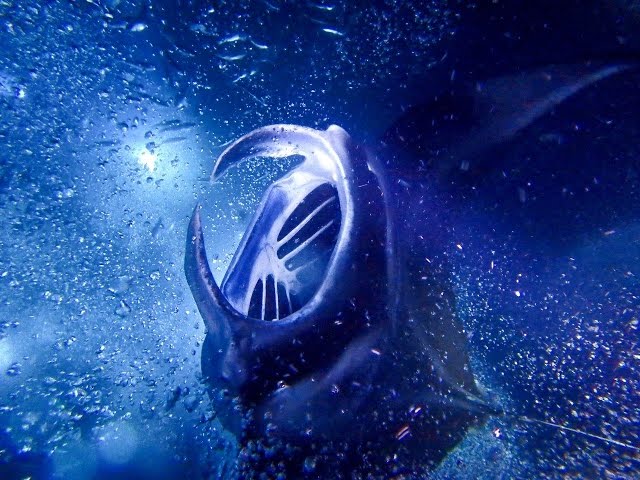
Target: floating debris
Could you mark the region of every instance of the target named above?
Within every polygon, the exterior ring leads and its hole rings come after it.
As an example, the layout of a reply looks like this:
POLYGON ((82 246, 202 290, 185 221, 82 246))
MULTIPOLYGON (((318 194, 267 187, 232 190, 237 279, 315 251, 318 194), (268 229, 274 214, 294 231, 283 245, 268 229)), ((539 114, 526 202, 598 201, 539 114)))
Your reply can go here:
POLYGON ((250 43, 257 48, 262 50, 266 50, 270 48, 267 45, 263 44, 261 44, 252 39, 251 38, 250 43))
POLYGON ((325 11, 329 12, 334 10, 336 6, 332 5, 326 5, 322 4, 310 3, 309 6, 318 10, 325 11))
POLYGON ((124 300, 120 300, 120 302, 118 306, 117 306, 115 310, 115 314, 121 317, 125 317, 129 315, 131 311, 130 307, 124 300))
POLYGON ((187 140, 187 137, 172 137, 163 141, 160 145, 160 146, 165 145, 179 143, 183 141, 187 140))
POLYGON ((518 196, 519 200, 521 203, 525 203, 527 199, 527 195, 525 189, 521 187, 519 187, 518 190, 518 196))
POLYGON ((547 133, 540 135, 539 140, 543 143, 554 144, 561 145, 565 143, 565 139, 563 135, 558 133, 547 133))
POLYGON ((133 280, 129 277, 122 275, 124 276, 119 277, 109 286, 108 290, 112 293, 117 295, 123 293, 127 291, 131 285, 131 281, 133 280))
POLYGON ((98 141, 92 144, 93 147, 104 148, 111 148, 119 146, 122 143, 118 140, 106 140, 102 141, 98 141))
POLYGON ((246 35, 234 34, 232 35, 224 38, 219 41, 218 44, 221 45, 228 43, 233 43, 246 40, 246 35))
POLYGON ((340 31, 333 28, 325 27, 326 28, 322 28, 321 30, 326 33, 334 36, 343 37, 344 35, 344 33, 340 31))
POLYGON ((164 229, 164 225, 162 219, 163 218, 159 218, 153 228, 151 233, 153 238, 158 238, 162 229, 164 229))
POLYGON ((206 27, 204 25, 200 24, 193 24, 190 26, 190 30, 194 32, 201 33, 207 33, 206 27))
POLYGON ((147 24, 143 22, 140 22, 133 24, 130 29, 131 32, 141 32, 147 29, 147 24))
POLYGON ((14 361, 6 371, 6 375, 9 376, 14 377, 20 375, 22 367, 20 363, 14 361))
POLYGON ((246 57, 246 53, 242 53, 244 54, 230 55, 216 55, 221 59, 226 61, 230 61, 232 62, 241 60, 245 58, 246 57))
POLYGON ((177 120, 170 120, 164 121, 154 125, 154 128, 157 128, 159 133, 176 132, 193 128, 197 125, 192 122, 184 122, 177 120))
POLYGON ((180 398, 185 392, 183 390, 180 386, 178 386, 166 393, 165 408, 167 410, 173 409, 180 398))
POLYGON ((308 17, 311 22, 315 24, 325 26, 323 25, 328 25, 331 23, 325 20, 309 16, 310 17, 308 17))
POLYGON ((410 429, 409 425, 404 425, 396 432, 395 437, 397 440, 401 440, 408 436, 410 432, 410 429))
POLYGON ((262 3, 266 6, 268 10, 275 11, 279 11, 280 9, 280 7, 271 2, 270 2, 267 0, 262 0, 262 3))
POLYGON ((248 74, 246 73, 244 73, 242 74, 234 79, 233 81, 232 79, 232 83, 236 83, 248 77, 248 74))

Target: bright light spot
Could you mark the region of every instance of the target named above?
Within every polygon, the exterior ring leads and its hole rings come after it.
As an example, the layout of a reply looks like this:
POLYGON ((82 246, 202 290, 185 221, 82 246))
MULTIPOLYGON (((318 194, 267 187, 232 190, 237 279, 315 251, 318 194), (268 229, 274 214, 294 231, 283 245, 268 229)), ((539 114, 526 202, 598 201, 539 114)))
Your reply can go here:
POLYGON ((138 156, 138 162, 145 167, 152 173, 155 169, 155 163, 157 159, 156 155, 145 149, 138 156))

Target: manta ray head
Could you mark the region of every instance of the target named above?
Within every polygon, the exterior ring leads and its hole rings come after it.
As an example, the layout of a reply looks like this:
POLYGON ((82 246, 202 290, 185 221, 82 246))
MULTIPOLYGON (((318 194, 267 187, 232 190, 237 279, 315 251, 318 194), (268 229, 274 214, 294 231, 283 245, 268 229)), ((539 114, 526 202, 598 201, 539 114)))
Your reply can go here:
POLYGON ((254 130, 228 147, 217 160, 212 177, 216 179, 231 167, 253 157, 281 158, 296 155, 305 159, 267 188, 219 287, 214 280, 206 256, 199 207, 195 209, 188 229, 185 262, 186 277, 208 330, 202 352, 202 372, 218 394, 217 413, 222 422, 247 445, 279 439, 308 452, 303 455, 282 454, 287 472, 297 476, 304 455, 318 455, 309 442, 318 439, 324 450, 324 473, 333 475, 336 467, 348 473, 354 465, 385 465, 389 455, 423 466, 437 460, 461 439, 469 425, 487 416, 469 366, 465 336, 455 314, 455 306, 438 250, 438 226, 425 222, 424 211, 431 211, 401 184, 391 182, 378 153, 356 144, 342 128, 333 125, 325 131, 290 125, 275 125, 254 130), (345 461, 354 444, 367 446, 366 453, 345 461))
MULTIPOLYGON (((213 279, 206 256, 199 207, 195 209, 189 226, 185 264, 186 275, 198 307, 207 327, 207 337, 203 354, 203 371, 208 378, 228 389, 230 393, 268 418, 269 428, 294 434, 302 429, 296 423, 296 413, 308 412, 310 406, 339 383, 366 370, 368 376, 375 365, 371 348, 364 357, 357 353, 391 327, 388 313, 389 281, 389 260, 393 246, 389 240, 384 198, 385 188, 367 151, 354 143, 343 129, 334 125, 323 131, 288 125, 277 125, 259 129, 241 138, 226 149, 218 159, 212 177, 216 179, 230 167, 252 157, 280 158, 295 155, 304 156, 304 161, 268 187, 248 227, 220 286, 213 279)), ((346 401, 352 409, 362 396, 350 396, 346 401)))

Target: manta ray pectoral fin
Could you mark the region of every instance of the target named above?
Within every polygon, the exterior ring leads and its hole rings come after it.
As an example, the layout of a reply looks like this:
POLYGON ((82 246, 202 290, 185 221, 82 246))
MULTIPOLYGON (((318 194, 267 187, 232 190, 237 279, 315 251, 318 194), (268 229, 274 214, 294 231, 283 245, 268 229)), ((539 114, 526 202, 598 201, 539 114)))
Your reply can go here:
POLYGON ((212 356, 217 357, 220 364, 220 375, 232 385, 237 386, 244 384, 247 379, 248 371, 244 358, 249 347, 247 341, 247 318, 235 310, 229 303, 222 293, 213 276, 207 260, 199 204, 194 210, 188 227, 184 268, 186 277, 199 311, 207 328, 209 341, 214 343, 218 352, 212 356))
POLYGON ((540 118, 550 112, 557 106, 587 87, 607 78, 633 68, 632 64, 601 65, 588 63, 575 65, 553 65, 534 71, 489 80, 476 84, 474 91, 474 109, 478 127, 474 128, 467 140, 456 148, 453 160, 468 161, 475 153, 489 148, 508 140, 540 118))
POLYGON ((588 62, 583 64, 551 65, 538 69, 485 80, 470 84, 466 82, 455 85, 448 91, 427 102, 411 108, 392 125, 382 137, 385 143, 409 154, 397 156, 389 166, 393 170, 410 178, 416 170, 415 158, 430 158, 440 173, 446 174, 459 170, 471 170, 483 162, 483 154, 491 148, 508 142, 520 132, 584 89, 608 78, 638 67, 637 63, 608 64, 588 62))

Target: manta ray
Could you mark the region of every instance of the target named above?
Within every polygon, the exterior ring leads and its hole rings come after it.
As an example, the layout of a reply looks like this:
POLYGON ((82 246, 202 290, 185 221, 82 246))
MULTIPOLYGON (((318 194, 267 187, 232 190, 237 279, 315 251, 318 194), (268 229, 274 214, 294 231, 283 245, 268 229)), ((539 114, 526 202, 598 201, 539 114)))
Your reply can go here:
POLYGON ((256 129, 231 144, 214 163, 213 181, 251 157, 280 159, 298 155, 302 160, 267 188, 220 285, 213 279, 205 247, 200 205, 196 206, 188 226, 185 259, 185 275, 207 331, 202 351, 202 372, 211 386, 221 422, 237 435, 243 449, 239 464, 240 477, 339 478, 361 475, 370 478, 411 478, 425 476, 473 427, 502 412, 475 379, 468 353, 468 342, 456 306, 448 248, 453 242, 441 183, 451 172, 480 168, 487 151, 516 137, 518 133, 580 90, 627 69, 629 65, 578 65, 549 67, 478 83, 445 93, 430 105, 410 110, 388 130, 377 146, 364 146, 335 124, 324 130, 295 125, 272 125, 256 129), (439 153, 425 160, 425 145, 439 153))

